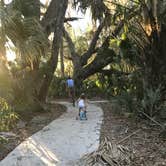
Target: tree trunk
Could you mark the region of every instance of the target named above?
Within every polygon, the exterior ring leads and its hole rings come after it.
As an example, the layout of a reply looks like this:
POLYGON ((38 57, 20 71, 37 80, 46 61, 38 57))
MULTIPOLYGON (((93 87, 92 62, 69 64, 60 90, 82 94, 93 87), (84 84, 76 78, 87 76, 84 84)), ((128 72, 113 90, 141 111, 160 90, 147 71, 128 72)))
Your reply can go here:
POLYGON ((63 39, 61 42, 60 55, 61 71, 61 75, 64 79, 65 76, 64 67, 64 60, 63 47, 63 39))
POLYGON ((83 81, 82 77, 79 77, 79 72, 83 71, 82 70, 82 65, 81 67, 79 59, 81 58, 76 58, 72 60, 73 64, 73 77, 75 84, 75 94, 76 96, 80 95, 81 91, 81 89, 83 81))
POLYGON ((43 102, 46 100, 47 93, 51 82, 54 74, 54 72, 57 66, 58 56, 60 46, 60 42, 62 39, 62 32, 65 15, 66 10, 67 8, 68 0, 54 0, 56 3, 53 13, 54 11, 56 14, 55 22, 54 37, 52 47, 51 57, 49 61, 47 66, 49 67, 45 74, 44 75, 44 79, 41 86, 39 93, 39 100, 43 102))

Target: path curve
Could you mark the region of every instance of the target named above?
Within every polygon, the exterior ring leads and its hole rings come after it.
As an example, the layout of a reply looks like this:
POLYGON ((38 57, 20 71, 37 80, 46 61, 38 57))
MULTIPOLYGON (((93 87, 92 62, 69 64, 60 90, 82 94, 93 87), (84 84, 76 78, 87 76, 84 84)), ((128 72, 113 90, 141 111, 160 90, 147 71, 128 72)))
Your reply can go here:
POLYGON ((93 104, 89 104, 87 111, 88 121, 80 121, 75 119, 78 113, 77 108, 73 108, 71 104, 66 102, 60 102, 67 107, 67 112, 65 113, 57 119, 52 122, 41 130, 30 137, 23 142, 18 146, 10 153, 9 153, 7 157, 0 162, 0 166, 71 166, 75 165, 76 161, 81 158, 84 154, 89 153, 97 149, 99 145, 100 129, 102 121, 103 115, 101 108, 93 104))

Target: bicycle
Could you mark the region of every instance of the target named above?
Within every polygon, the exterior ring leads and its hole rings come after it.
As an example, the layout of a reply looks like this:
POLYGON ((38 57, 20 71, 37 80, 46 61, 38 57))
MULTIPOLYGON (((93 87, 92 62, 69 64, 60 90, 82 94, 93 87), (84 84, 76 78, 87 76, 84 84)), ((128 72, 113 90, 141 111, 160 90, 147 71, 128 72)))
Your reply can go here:
POLYGON ((69 96, 73 105, 74 108, 75 106, 75 97, 74 88, 72 87, 73 88, 69 88, 69 96))

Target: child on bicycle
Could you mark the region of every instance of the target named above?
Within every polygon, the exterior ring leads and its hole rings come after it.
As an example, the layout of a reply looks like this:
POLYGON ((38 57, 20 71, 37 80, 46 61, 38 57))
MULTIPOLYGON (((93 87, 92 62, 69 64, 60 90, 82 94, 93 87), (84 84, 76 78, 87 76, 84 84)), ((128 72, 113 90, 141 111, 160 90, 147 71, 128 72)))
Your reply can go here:
POLYGON ((87 101, 86 97, 84 93, 82 93, 80 97, 77 102, 78 102, 79 113, 78 116, 80 119, 81 120, 87 120, 86 112, 87 106, 87 101))

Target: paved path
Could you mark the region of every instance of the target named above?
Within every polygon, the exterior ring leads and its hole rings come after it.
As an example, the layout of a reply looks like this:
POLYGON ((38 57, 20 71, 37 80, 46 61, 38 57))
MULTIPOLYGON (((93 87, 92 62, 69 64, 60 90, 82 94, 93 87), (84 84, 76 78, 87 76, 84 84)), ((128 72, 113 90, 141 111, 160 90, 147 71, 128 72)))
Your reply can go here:
POLYGON ((76 161, 85 154, 93 151, 97 149, 99 145, 100 128, 102 121, 102 110, 98 107, 93 104, 89 104, 87 111, 87 115, 88 119, 87 121, 82 121, 74 119, 78 113, 77 108, 73 108, 72 105, 64 101, 62 104, 67 105, 67 112, 63 114, 60 118, 56 119, 47 126, 27 139, 14 149, 4 160, 0 161, 0 166, 73 166, 76 161))

